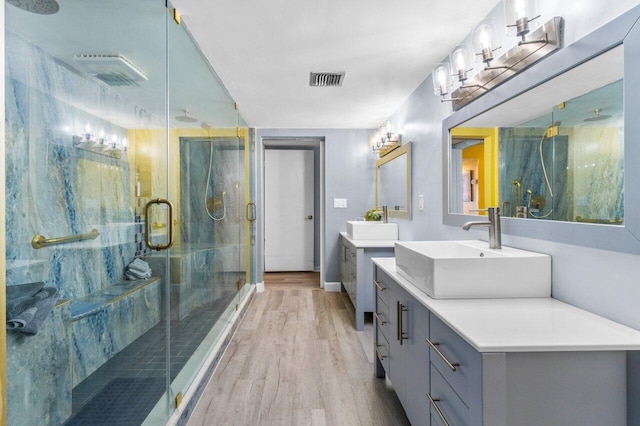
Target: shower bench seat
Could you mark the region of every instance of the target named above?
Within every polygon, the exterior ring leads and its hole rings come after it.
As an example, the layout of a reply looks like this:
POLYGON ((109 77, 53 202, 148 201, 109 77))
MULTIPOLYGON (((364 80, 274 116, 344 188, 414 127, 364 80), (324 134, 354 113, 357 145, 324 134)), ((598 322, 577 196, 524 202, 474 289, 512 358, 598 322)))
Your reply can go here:
POLYGON ((161 314, 161 277, 152 277, 146 280, 121 281, 83 298, 71 301, 70 307, 73 342, 72 355, 73 383, 74 387, 123 349, 154 326, 159 323, 161 314))
POLYGON ((109 307, 109 305, 115 303, 121 299, 128 296, 141 289, 160 280, 160 277, 152 277, 146 280, 141 280, 129 281, 123 280, 114 285, 105 288, 97 292, 83 298, 71 301, 71 312, 72 322, 82 318, 96 313, 109 307))

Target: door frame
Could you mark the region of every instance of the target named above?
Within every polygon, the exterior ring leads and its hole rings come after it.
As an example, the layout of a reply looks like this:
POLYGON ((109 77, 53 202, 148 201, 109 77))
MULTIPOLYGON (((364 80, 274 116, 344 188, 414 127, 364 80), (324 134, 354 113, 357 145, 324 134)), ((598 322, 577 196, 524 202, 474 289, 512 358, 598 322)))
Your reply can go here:
MULTIPOLYGON (((261 180, 259 188, 261 200, 265 200, 265 191, 264 178, 265 170, 264 166, 265 150, 282 148, 283 149, 319 149, 319 176, 315 174, 319 181, 320 191, 319 200, 319 235, 317 239, 320 261, 320 287, 324 289, 325 271, 325 216, 324 212, 325 208, 325 154, 324 137, 265 137, 260 140, 261 160, 261 180)), ((265 252, 264 247, 265 225, 265 212, 264 201, 259 205, 259 213, 258 234, 261 240, 261 249, 256 257, 259 258, 259 272, 263 277, 264 271, 264 262, 265 252)), ((264 291, 264 285, 263 280, 257 284, 257 292, 264 291)))

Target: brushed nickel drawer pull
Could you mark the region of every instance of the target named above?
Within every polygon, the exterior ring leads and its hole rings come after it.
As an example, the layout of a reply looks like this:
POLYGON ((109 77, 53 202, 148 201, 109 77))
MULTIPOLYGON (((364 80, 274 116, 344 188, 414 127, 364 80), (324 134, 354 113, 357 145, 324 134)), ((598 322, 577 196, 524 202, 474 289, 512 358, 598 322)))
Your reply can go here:
POLYGON ((378 313, 374 311, 374 313, 373 313, 376 319, 380 325, 383 325, 387 323, 387 321, 382 320, 378 313))
POLYGON ((378 348, 380 347, 384 347, 384 345, 376 345, 375 350, 377 354, 381 361, 388 357, 386 356, 381 354, 378 348))
POLYGON ((374 280, 374 283, 379 291, 381 292, 386 290, 386 288, 382 287, 382 285, 376 280, 374 280))
POLYGON ((430 339, 426 338, 425 340, 430 346, 441 358, 453 372, 457 371, 457 367, 459 367, 459 363, 453 363, 449 361, 443 353, 439 350, 437 346, 441 345, 437 342, 432 342, 430 339))
POLYGON ((438 402, 441 400, 438 398, 432 398, 432 397, 428 392, 426 395, 430 402, 430 403, 433 407, 445 426, 450 426, 449 422, 447 421, 439 407, 437 406, 436 402, 438 402))

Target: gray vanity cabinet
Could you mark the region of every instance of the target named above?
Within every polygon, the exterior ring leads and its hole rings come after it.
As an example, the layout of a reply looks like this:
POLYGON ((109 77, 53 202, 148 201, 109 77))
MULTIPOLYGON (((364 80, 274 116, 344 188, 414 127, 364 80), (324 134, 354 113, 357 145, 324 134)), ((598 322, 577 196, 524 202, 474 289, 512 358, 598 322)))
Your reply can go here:
POLYGON ((374 257, 390 257, 394 256, 394 241, 389 241, 382 245, 376 242, 352 240, 342 233, 340 239, 340 277, 342 285, 347 293, 355 309, 355 326, 356 330, 363 330, 364 324, 364 316, 365 312, 373 312, 374 308, 374 298, 375 296, 372 275, 372 264, 371 259, 374 257))
POLYGON ((376 354, 375 373, 377 377, 383 378, 388 375, 412 425, 429 425, 429 405, 425 395, 429 392, 429 348, 425 341, 429 331, 429 311, 386 275, 382 270, 375 269, 376 305, 374 316, 376 327, 376 354))
MULTIPOLYGON (((567 425, 626 425, 626 352, 613 350, 549 351, 542 348, 526 351, 492 352, 479 352, 440 317, 378 266, 373 267, 375 291, 375 356, 374 371, 377 378, 389 377, 412 425, 501 426, 567 425)), ((506 328, 516 328, 518 324, 506 324, 506 328)), ((444 304, 448 307, 457 302, 452 301, 444 304)))

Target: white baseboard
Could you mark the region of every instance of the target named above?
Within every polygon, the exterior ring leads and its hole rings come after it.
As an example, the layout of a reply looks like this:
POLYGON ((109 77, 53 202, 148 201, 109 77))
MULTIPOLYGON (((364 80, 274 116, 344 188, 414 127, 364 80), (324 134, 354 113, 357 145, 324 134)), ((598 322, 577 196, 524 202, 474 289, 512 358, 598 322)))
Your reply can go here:
POLYGON ((256 283, 256 291, 257 293, 261 293, 265 291, 264 284, 264 282, 258 282, 260 283, 256 283))
POLYGON ((339 282, 325 282, 324 285, 324 291, 327 292, 340 292, 341 290, 341 283, 339 282))

